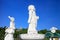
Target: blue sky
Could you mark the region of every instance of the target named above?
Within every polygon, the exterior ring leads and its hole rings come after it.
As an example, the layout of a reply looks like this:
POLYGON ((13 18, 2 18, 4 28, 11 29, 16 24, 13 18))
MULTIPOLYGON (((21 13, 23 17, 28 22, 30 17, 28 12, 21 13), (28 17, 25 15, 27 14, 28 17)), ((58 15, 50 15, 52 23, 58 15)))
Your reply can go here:
POLYGON ((37 28, 37 30, 45 29, 49 29, 54 26, 58 28, 59 30, 60 28, 60 1, 58 0, 0 0, 0 26, 9 26, 10 19, 9 21, 8 17, 9 15, 14 17, 15 19, 15 25, 16 23, 15 27, 18 28, 22 27, 23 28, 28 28, 28 6, 32 4, 33 5, 35 6, 36 10, 36 15, 40 17, 38 21, 37 28))

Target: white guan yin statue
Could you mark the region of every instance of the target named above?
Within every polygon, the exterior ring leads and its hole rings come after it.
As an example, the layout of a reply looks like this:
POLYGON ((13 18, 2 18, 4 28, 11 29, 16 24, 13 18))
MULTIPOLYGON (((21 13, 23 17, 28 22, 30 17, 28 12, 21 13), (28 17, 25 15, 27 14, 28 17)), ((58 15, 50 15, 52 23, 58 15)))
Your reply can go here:
POLYGON ((8 17, 10 20, 10 27, 5 30, 6 34, 5 32, 5 36, 4 40, 14 40, 13 36, 15 28, 15 26, 14 19, 15 21, 14 17, 12 17, 8 16, 8 17))
POLYGON ((29 23, 28 34, 36 34, 37 32, 36 28, 37 26, 37 21, 39 18, 40 17, 36 15, 35 9, 34 5, 30 5, 28 8, 29 12, 29 16, 28 23, 29 23))
POLYGON ((30 40, 28 39, 35 39, 33 40, 37 39, 39 40, 42 39, 40 40, 44 39, 45 35, 46 34, 38 34, 38 31, 36 30, 37 24, 37 22, 39 18, 39 16, 37 16, 35 10, 36 12, 34 5, 29 5, 28 7, 29 15, 28 22, 29 24, 27 34, 20 34, 20 38, 24 40, 26 39, 30 40))

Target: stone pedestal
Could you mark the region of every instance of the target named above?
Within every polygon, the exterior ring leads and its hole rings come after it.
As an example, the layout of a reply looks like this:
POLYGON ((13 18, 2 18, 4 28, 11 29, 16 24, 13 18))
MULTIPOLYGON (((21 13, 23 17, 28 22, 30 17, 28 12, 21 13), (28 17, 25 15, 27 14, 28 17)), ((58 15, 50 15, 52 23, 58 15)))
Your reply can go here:
POLYGON ((45 35, 43 34, 22 34, 20 35, 21 39, 42 39, 40 40, 44 39, 45 35))

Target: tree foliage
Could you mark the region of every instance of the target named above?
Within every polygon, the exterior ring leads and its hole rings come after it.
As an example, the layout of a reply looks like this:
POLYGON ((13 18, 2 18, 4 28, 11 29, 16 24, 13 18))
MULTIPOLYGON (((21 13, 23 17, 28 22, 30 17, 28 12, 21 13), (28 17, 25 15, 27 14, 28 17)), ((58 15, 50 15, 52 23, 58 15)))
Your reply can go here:
POLYGON ((44 34, 48 31, 45 29, 43 30, 38 31, 39 34, 44 34))
POLYGON ((5 30, 6 26, 4 27, 0 27, 0 40, 4 40, 5 30))

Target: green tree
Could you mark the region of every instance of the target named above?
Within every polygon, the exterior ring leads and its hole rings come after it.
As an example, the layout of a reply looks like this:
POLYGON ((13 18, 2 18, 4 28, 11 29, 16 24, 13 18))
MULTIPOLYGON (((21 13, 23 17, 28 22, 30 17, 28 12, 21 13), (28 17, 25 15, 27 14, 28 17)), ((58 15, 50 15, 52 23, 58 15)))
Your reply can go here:
POLYGON ((0 40, 4 40, 5 30, 6 26, 2 27, 0 27, 0 40))
POLYGON ((44 34, 48 31, 45 29, 43 30, 38 31, 39 34, 44 34))
POLYGON ((60 30, 55 31, 60 34, 60 30))

